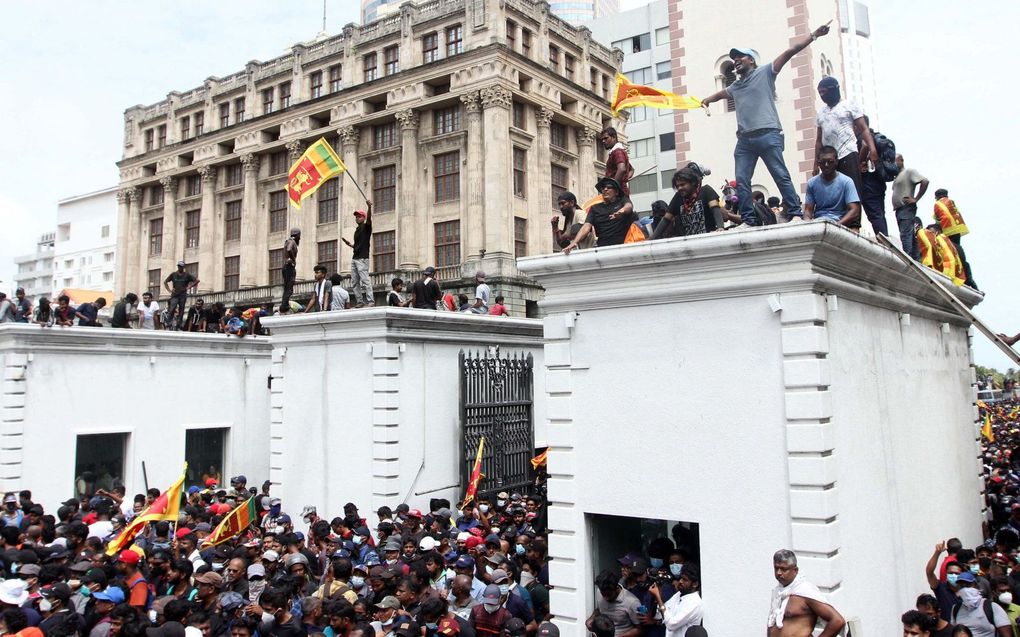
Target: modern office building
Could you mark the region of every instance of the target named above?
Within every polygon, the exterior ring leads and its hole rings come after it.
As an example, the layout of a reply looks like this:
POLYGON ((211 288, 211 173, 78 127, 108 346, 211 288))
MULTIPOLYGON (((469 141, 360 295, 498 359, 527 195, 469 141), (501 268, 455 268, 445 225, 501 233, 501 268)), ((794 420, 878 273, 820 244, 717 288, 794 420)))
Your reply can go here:
POLYGON ((339 239, 353 237, 354 210, 365 206, 354 180, 375 204, 371 267, 378 292, 385 290, 394 275, 413 280, 426 265, 438 266, 443 283, 471 287, 476 269, 487 270, 494 293, 505 295, 512 312, 521 315, 540 292, 535 284, 517 275, 514 257, 551 251, 550 217, 555 196, 564 189, 590 196, 603 152, 596 152, 596 134, 610 119, 608 103, 622 56, 594 41, 588 28, 574 26, 544 11, 545 3, 527 0, 402 4, 399 14, 361 26, 348 24, 340 35, 293 47, 290 54, 265 62, 251 61, 244 70, 184 92, 172 92, 160 103, 126 109, 118 220, 118 292, 154 290, 181 258, 201 281, 199 289, 210 299, 248 303, 277 301, 282 293, 283 245, 292 226, 303 230, 297 278, 309 280, 316 262, 343 273, 349 270, 351 253, 339 239), (321 137, 334 144, 349 173, 327 183, 297 211, 287 203, 287 170, 307 145, 321 137))
POLYGON ((117 232, 117 187, 102 190, 58 201, 54 253, 53 276, 53 287, 55 291, 65 289, 88 290, 105 292, 114 290, 117 232))
POLYGON ((11 294, 18 288, 25 288, 26 296, 34 302, 39 297, 52 295, 54 284, 54 254, 55 232, 49 232, 40 236, 33 253, 15 257, 16 272, 11 294))

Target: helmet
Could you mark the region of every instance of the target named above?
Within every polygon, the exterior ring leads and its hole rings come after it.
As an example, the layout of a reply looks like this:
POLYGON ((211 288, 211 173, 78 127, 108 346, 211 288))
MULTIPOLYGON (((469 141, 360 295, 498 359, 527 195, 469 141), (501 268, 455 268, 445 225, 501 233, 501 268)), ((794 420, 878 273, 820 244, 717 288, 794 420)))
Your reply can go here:
POLYGON ((293 565, 301 563, 307 567, 309 563, 308 558, 304 554, 297 552, 299 553, 294 553, 288 554, 285 560, 285 567, 288 571, 293 565))

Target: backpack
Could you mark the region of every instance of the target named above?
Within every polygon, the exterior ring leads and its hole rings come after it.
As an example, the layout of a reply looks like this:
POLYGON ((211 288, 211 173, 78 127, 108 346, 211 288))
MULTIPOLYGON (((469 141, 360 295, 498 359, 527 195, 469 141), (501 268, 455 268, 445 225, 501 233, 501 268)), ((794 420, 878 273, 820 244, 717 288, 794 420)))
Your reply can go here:
MULTIPOLYGON (((983 599, 983 609, 986 617, 990 625, 994 628, 995 625, 994 616, 992 605, 992 601, 988 599, 983 599)), ((951 611, 952 623, 957 625, 957 616, 963 602, 959 599, 952 607, 951 611)))
POLYGON ((892 182, 898 175, 900 170, 896 163, 896 147, 893 141, 881 133, 872 131, 878 157, 878 161, 876 165, 876 173, 886 182, 892 182))
POLYGON ((753 211, 760 226, 771 225, 777 224, 777 220, 775 215, 769 207, 763 203, 755 201, 753 205, 753 211))

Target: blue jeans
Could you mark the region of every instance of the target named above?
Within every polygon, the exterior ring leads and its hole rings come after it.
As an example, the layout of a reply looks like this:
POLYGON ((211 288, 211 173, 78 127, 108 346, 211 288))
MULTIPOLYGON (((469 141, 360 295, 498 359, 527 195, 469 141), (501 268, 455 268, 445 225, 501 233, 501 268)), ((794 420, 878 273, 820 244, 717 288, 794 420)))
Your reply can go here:
POLYGON ((916 260, 920 260, 920 253, 914 228, 914 219, 917 215, 917 209, 916 204, 909 204, 896 209, 895 214, 900 234, 900 239, 903 251, 916 260))
POLYGON ((763 160, 767 169, 777 186, 783 201, 787 204, 789 216, 802 216, 801 201, 799 194, 794 187, 790 174, 785 165, 783 154, 785 146, 785 139, 782 131, 777 129, 752 137, 739 137, 734 151, 735 171, 740 215, 746 225, 757 225, 757 219, 753 212, 753 202, 751 194, 751 180, 759 158, 763 160))

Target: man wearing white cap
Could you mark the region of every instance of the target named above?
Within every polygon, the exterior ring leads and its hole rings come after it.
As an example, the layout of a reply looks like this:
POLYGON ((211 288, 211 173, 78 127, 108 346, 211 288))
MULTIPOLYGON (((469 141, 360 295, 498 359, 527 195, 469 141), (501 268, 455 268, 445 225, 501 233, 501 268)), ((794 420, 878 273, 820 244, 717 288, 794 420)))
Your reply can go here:
POLYGON ((758 160, 762 159, 789 208, 790 216, 801 216, 801 200, 788 171, 783 156, 785 145, 781 122, 775 104, 775 80, 778 73, 792 57, 810 45, 813 41, 829 32, 827 24, 818 28, 803 40, 786 50, 770 63, 759 67, 755 50, 747 48, 732 48, 729 54, 738 78, 734 83, 702 100, 704 108, 715 101, 732 98, 735 103, 738 139, 734 153, 737 188, 740 215, 746 225, 759 225, 754 213, 750 184, 758 160))

